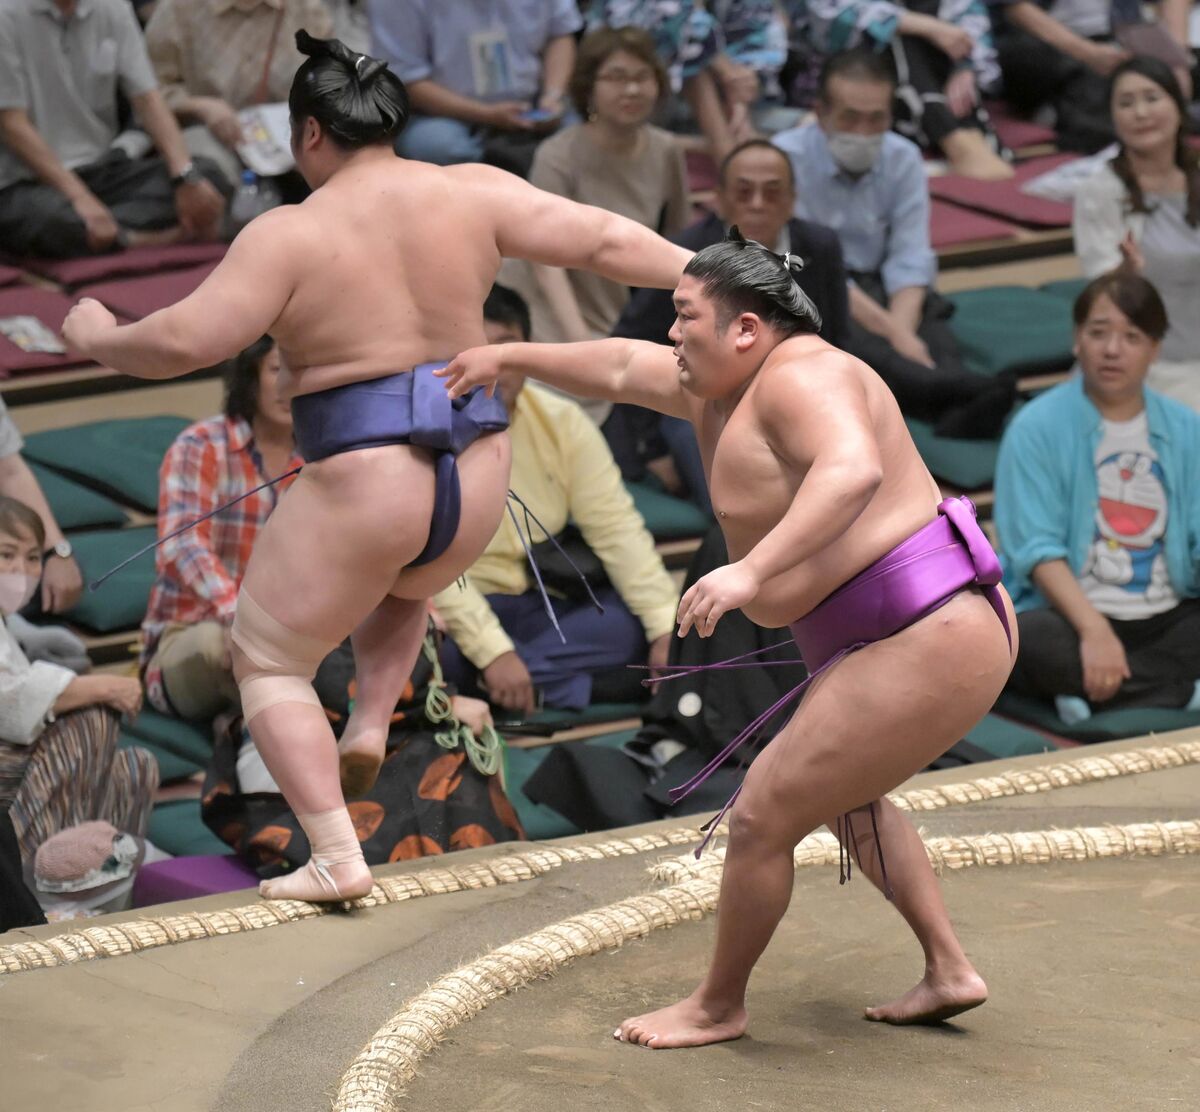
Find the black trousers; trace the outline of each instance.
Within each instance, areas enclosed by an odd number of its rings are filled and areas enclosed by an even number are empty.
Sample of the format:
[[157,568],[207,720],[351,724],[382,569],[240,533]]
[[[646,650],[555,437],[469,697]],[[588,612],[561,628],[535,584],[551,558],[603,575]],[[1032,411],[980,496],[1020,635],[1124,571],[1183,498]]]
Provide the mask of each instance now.
[[896,110],[896,129],[924,147],[939,147],[943,139],[954,130],[972,128],[990,135],[991,129],[987,115],[979,105],[963,116],[955,115],[945,97],[944,89],[954,69],[953,60],[925,39],[904,35],[893,38],[892,49],[897,75]]
[[1010,27],[999,31],[995,40],[1007,100],[1020,112],[1027,115],[1046,104],[1054,106],[1060,147],[1093,154],[1114,140],[1109,109],[1108,79],[1033,36]]
[[[38,181],[22,181],[0,190],[0,248],[14,255],[47,258],[70,258],[91,254],[85,226],[64,194]],[[110,150],[101,160],[75,170],[91,192],[110,209],[119,227],[140,231],[162,230],[177,224],[174,193],[165,162],[160,158],[131,159],[119,150]],[[196,159],[197,168],[227,196],[232,189],[216,166],[207,160]]]
[[[895,349],[887,339],[862,327],[851,318],[845,350],[870,365],[886,383],[904,414],[932,424],[937,434],[950,437],[983,438],[997,437],[1016,396],[1016,376],[1002,375],[994,378],[969,371],[963,365],[961,351],[948,323],[952,310],[948,302],[933,290],[927,294],[917,334],[925,343],[936,366],[931,368],[906,358]],[[876,275],[855,272],[852,276],[862,292],[882,305],[887,301],[881,278]]]
[[[1111,625],[1124,647],[1132,678],[1125,681],[1113,699],[1101,705],[1106,709],[1121,707],[1150,707],[1177,708],[1185,706],[1194,695],[1196,681],[1200,679],[1200,599],[1184,599],[1172,610],[1144,619],[1129,621],[1112,620]],[[1087,696],[1084,691],[1079,637],[1068,621],[1054,609],[1044,608],[1018,614],[1020,646],[1017,662],[1009,681],[1009,689],[1020,694],[1048,700],[1060,695]]]

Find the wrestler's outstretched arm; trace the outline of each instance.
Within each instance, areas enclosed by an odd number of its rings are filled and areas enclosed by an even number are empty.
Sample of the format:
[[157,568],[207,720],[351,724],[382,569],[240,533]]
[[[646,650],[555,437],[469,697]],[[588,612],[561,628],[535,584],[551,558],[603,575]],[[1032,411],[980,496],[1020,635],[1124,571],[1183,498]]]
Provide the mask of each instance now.
[[467,349],[434,375],[445,378],[450,397],[459,397],[478,385],[491,389],[499,377],[506,373],[522,374],[576,395],[634,404],[690,420],[698,403],[690,399],[679,382],[679,367],[670,347],[627,339],[607,339],[587,342],[562,344],[502,343]]
[[288,242],[295,223],[294,206],[287,206],[259,216],[239,234],[220,263],[196,291],[180,301],[129,325],[118,325],[113,315],[97,301],[85,297],[70,310],[62,329],[65,342],[73,350],[121,373],[148,379],[170,379],[232,357],[271,330],[291,296],[295,245]]
[[880,452],[861,379],[848,371],[849,356],[834,350],[770,369],[758,386],[754,399],[754,416],[765,442],[782,461],[804,476],[787,511],[745,556],[702,577],[684,594],[679,607],[680,637],[693,626],[702,637],[710,635],[722,614],[751,602],[764,583],[822,551],[849,529],[870,503],[883,478]]
[[513,175],[486,166],[470,166],[471,180],[495,218],[497,244],[502,255],[554,266],[588,270],[628,286],[674,289],[693,253],[670,242],[644,226],[617,213],[572,201],[535,187]]

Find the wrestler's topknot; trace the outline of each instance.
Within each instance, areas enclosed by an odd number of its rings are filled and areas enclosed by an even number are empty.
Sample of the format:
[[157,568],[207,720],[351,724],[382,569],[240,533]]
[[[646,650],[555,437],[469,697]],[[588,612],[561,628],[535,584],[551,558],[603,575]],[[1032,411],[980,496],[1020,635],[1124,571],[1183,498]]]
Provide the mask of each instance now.
[[785,336],[801,333],[818,333],[822,322],[818,311],[796,280],[804,265],[803,259],[790,253],[778,254],[756,241],[744,238],[736,225],[731,227],[725,241],[702,249],[687,264],[684,273],[698,279],[702,284],[705,295],[717,302],[717,330],[724,331],[735,317],[744,312],[752,312]]
[[300,126],[307,117],[314,117],[342,148],[353,149],[377,143],[393,142],[407,123],[410,113],[409,97],[403,82],[389,68],[385,61],[353,51],[338,39],[318,39],[300,29],[296,34],[296,47],[307,58],[295,75],[289,96],[289,106],[294,128]]

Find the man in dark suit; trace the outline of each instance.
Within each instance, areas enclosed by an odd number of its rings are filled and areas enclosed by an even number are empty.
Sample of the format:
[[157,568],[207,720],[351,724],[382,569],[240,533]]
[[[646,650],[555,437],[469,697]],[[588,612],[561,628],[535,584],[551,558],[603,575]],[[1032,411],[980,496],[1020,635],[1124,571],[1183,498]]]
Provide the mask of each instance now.
[[[736,147],[721,164],[717,196],[718,210],[674,236],[675,243],[695,251],[724,240],[728,225],[737,225],[742,234],[781,253],[787,251],[804,259],[805,268],[797,281],[819,311],[822,321],[821,336],[835,346],[845,347],[849,321],[847,280],[838,239],[831,229],[790,216],[794,205],[794,180],[789,158],[764,139],[751,139]],[[655,461],[652,470],[676,490],[684,490],[701,508],[711,512],[695,437],[689,423],[628,405],[618,405],[602,427],[626,479],[643,478],[648,462]],[[615,326],[612,335],[666,344],[675,316],[670,290],[643,289],[636,291]],[[669,454],[670,464],[657,462]]]

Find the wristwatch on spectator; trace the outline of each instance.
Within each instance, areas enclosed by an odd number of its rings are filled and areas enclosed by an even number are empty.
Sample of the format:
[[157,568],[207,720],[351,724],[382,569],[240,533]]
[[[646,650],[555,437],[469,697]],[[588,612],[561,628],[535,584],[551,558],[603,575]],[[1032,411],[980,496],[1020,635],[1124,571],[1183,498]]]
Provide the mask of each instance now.
[[205,180],[203,175],[193,161],[189,161],[181,169],[179,173],[169,179],[173,189],[177,189],[185,185],[192,185],[199,184]]
[[43,553],[45,559],[51,556],[56,556],[63,559],[70,559],[73,555],[73,548],[70,542],[64,538],[48,549]]

